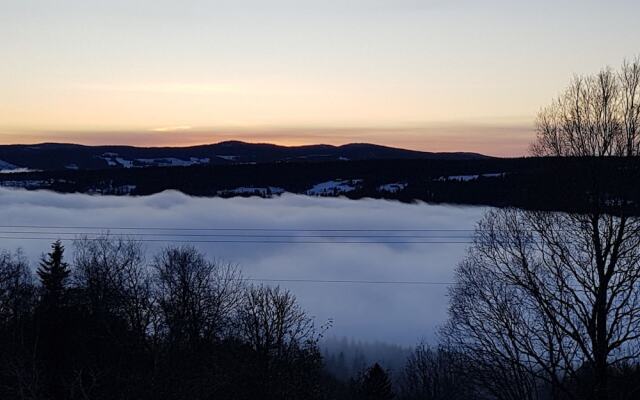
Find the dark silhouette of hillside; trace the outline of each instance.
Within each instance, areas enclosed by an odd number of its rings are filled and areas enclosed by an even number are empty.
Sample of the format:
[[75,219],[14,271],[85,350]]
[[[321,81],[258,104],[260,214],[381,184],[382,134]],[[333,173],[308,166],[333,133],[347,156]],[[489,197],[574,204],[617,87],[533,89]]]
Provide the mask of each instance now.
[[86,146],[74,144],[48,143],[29,145],[0,145],[0,160],[18,167],[44,170],[89,169],[161,166],[165,165],[178,166],[202,164],[207,165],[219,165],[303,161],[337,161],[379,159],[425,159],[452,160],[483,159],[489,157],[474,153],[457,152],[447,153],[438,153],[409,150],[364,143],[348,144],[340,146],[324,145],[284,146],[262,143],[249,143],[238,141],[227,141],[222,143],[184,147],[145,147],[123,146]]

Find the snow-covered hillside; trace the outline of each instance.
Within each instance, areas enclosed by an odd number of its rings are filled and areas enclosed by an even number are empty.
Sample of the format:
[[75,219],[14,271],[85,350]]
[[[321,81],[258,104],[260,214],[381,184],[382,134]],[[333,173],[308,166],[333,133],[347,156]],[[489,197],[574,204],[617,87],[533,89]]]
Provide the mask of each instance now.
[[320,183],[315,185],[305,193],[309,195],[318,196],[329,196],[336,195],[353,191],[357,189],[362,183],[362,179],[348,180],[343,180],[339,179],[337,180],[333,180]]

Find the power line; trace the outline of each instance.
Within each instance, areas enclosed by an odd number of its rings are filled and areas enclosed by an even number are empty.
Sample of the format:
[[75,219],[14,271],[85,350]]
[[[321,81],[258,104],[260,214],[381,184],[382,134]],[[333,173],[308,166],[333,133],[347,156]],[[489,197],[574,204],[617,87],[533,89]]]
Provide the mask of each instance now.
[[[179,243],[208,243],[249,244],[474,244],[474,235],[452,235],[388,234],[342,234],[306,234],[307,230],[302,230],[302,234],[271,234],[235,233],[215,233],[211,234],[199,233],[161,233],[127,232],[125,236],[139,242]],[[13,230],[5,231],[0,230],[0,239],[11,240],[101,240],[109,236],[109,232],[54,232],[38,230],[24,231]],[[532,238],[531,242],[539,241]],[[67,236],[76,236],[72,238]]]
[[380,284],[401,285],[423,285],[444,286],[453,285],[453,282],[422,281],[395,281],[373,280],[335,280],[313,279],[289,279],[285,278],[281,279],[269,278],[261,279],[263,278],[244,278],[243,280],[247,281],[270,282],[305,283],[315,283],[338,284],[372,284],[376,285]]
[[[0,229],[44,229],[83,230],[106,231],[154,231],[207,232],[293,232],[312,233],[317,232],[336,233],[357,233],[361,232],[396,233],[441,233],[456,232],[473,234],[483,232],[497,232],[508,231],[504,229],[496,229],[486,230],[474,228],[470,229],[454,228],[445,229],[425,228],[343,228],[277,228],[255,227],[239,228],[241,227],[205,227],[194,228],[188,227],[161,227],[157,226],[149,227],[117,226],[100,226],[54,225],[0,225]],[[566,229],[551,229],[548,231],[557,232],[571,231]],[[539,232],[535,229],[519,229],[523,232]],[[53,232],[42,232],[45,233],[55,233]]]
[[51,225],[0,225],[0,228],[9,229],[17,228],[34,229],[77,229],[82,230],[86,229],[97,230],[137,230],[182,231],[257,231],[280,232],[475,232],[475,229],[406,229],[402,228],[381,229],[375,228],[371,229],[365,228],[338,228],[334,229],[322,228],[313,229],[301,228],[267,228],[261,227],[239,228],[235,227],[205,228],[169,227],[128,227],[88,226],[73,226]]
[[[301,240],[297,241],[293,240],[207,240],[186,240],[164,239],[134,239],[135,241],[140,242],[178,243],[216,243],[239,244],[245,243],[248,244],[472,244],[472,241],[391,241],[387,240],[373,241],[333,241]],[[77,240],[77,238],[45,237],[34,237],[0,236],[0,239],[13,240],[45,240],[49,241],[62,240]],[[102,240],[101,238],[84,238],[84,240],[97,241]]]
[[[363,235],[359,234],[345,235],[280,235],[264,234],[260,235],[252,234],[226,234],[222,233],[208,234],[199,234],[161,233],[141,233],[137,232],[132,234],[132,236],[171,237],[237,237],[241,238],[245,237],[252,238],[383,238],[412,238],[417,239],[421,238],[432,239],[470,239],[469,235],[464,236],[458,235],[451,236],[451,235],[398,235]],[[100,234],[95,232],[57,232],[35,231],[0,231],[0,234],[24,234],[28,235],[35,234],[46,234],[67,235],[86,236]]]

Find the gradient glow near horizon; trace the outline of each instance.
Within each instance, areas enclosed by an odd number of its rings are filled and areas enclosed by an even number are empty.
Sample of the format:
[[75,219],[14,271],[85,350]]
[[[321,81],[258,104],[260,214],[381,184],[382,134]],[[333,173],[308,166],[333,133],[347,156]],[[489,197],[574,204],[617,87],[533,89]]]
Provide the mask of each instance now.
[[367,142],[435,151],[475,151],[497,155],[523,155],[532,139],[534,114],[564,87],[572,74],[591,73],[640,53],[640,1],[596,1],[354,0],[292,1],[288,0],[180,1],[150,0],[71,1],[0,0],[0,143],[31,143],[45,141],[70,141],[91,144],[186,145],[232,139],[289,144]]

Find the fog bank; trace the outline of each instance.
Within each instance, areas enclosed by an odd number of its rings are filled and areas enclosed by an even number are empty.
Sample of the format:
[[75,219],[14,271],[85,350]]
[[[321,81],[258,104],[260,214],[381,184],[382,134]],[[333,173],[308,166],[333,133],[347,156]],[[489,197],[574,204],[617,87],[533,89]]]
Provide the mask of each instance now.
[[[42,252],[46,251],[52,238],[64,238],[71,256],[71,239],[78,233],[97,234],[109,227],[111,233],[143,234],[144,243],[150,255],[162,247],[180,241],[200,241],[192,243],[211,257],[238,263],[246,276],[254,279],[390,281],[451,282],[455,265],[464,257],[467,246],[466,242],[469,233],[450,230],[472,229],[486,209],[479,207],[465,207],[402,203],[380,200],[350,200],[338,198],[318,198],[287,194],[272,199],[250,198],[196,198],[170,191],[143,197],[118,197],[0,189],[0,247],[8,249],[23,248],[34,265]],[[330,336],[347,336],[369,341],[381,341],[412,346],[421,338],[432,339],[436,326],[446,318],[446,285],[375,284],[324,282],[281,282],[280,285],[293,291],[307,311],[320,323],[333,319]],[[175,228],[204,229],[234,229],[221,231],[186,231]],[[66,227],[46,229],[24,227],[32,225]],[[385,243],[343,243],[346,241],[380,241]],[[409,241],[437,241],[449,243],[403,243]],[[118,228],[164,228],[160,230],[117,229]],[[400,231],[407,229],[429,229],[422,232]],[[292,241],[301,241],[314,243],[288,243]],[[399,231],[380,232],[380,229]]]

